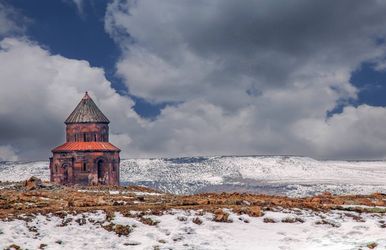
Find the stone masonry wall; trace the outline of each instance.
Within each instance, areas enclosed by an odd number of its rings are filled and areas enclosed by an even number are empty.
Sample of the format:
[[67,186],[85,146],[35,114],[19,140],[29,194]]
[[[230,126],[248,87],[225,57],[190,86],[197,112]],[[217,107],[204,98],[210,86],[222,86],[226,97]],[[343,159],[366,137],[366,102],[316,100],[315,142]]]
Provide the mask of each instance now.
[[108,142],[109,138],[109,129],[108,124],[102,123],[79,123],[75,124],[67,124],[66,129],[66,141],[69,142],[88,142],[97,141]]
[[73,151],[75,152],[54,153],[52,158],[50,160],[50,165],[51,181],[56,183],[74,185],[72,184],[91,185],[101,184],[108,185],[119,185],[119,162],[120,164],[119,152],[110,151],[104,152],[89,152]]

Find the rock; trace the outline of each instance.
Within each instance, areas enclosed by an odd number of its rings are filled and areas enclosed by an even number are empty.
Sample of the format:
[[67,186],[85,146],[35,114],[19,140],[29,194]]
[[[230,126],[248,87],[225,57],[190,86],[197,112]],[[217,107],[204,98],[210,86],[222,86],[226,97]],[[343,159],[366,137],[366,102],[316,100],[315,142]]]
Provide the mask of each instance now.
[[233,221],[229,220],[229,215],[226,211],[225,213],[222,209],[217,209],[214,213],[214,218],[213,220],[217,222],[231,222]]
[[8,247],[3,249],[8,250],[21,250],[21,247],[15,244],[13,244]]
[[201,219],[199,217],[195,217],[192,221],[194,223],[198,225],[201,225],[203,223]]
[[252,217],[260,217],[262,216],[262,212],[260,208],[261,207],[255,206],[253,207],[248,207],[247,212],[248,215]]
[[34,190],[38,189],[42,187],[44,187],[42,180],[36,177],[32,176],[31,178],[26,181],[25,181],[24,185],[27,190]]
[[141,217],[140,220],[142,223],[147,225],[154,226],[158,224],[160,222],[152,219],[153,218],[147,217]]
[[316,221],[315,224],[318,225],[329,225],[336,228],[338,228],[342,225],[338,222],[330,219],[321,219],[323,220]]
[[273,218],[265,217],[263,220],[264,223],[276,223],[277,221]]
[[284,218],[280,221],[283,223],[302,223],[306,222],[301,218],[297,217],[288,217]]
[[234,208],[233,211],[239,214],[247,214],[252,217],[261,217],[263,214],[260,207],[258,206],[250,206],[252,207],[248,207]]
[[115,233],[119,236],[125,235],[123,236],[125,236],[129,235],[132,230],[130,227],[131,226],[125,225],[121,225],[117,224],[114,229]]
[[128,225],[123,225],[111,223],[110,224],[104,225],[102,225],[102,228],[106,229],[105,230],[114,232],[119,236],[125,236],[129,235],[132,231],[132,228]]
[[75,220],[79,225],[83,225],[86,224],[86,219],[84,218],[79,218]]

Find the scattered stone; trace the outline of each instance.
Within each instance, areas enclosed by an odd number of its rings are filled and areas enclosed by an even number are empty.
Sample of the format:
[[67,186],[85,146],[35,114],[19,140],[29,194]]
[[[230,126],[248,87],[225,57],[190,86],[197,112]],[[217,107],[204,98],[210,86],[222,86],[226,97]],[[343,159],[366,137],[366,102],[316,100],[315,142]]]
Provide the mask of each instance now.
[[74,221],[76,222],[80,225],[82,225],[86,224],[86,219],[84,218],[79,218]]
[[123,244],[126,246],[134,246],[142,244],[140,243],[142,242],[134,241],[129,241]]
[[284,218],[280,221],[283,223],[302,223],[306,222],[301,218],[297,217],[288,217]]
[[345,216],[352,218],[354,221],[361,222],[366,222],[361,216],[354,214],[349,213],[345,213]]
[[187,217],[183,216],[179,216],[176,218],[180,221],[187,221]]
[[196,217],[191,221],[194,223],[198,225],[200,225],[204,222],[198,217]]
[[336,227],[337,228],[341,226],[341,224],[340,223],[333,220],[327,219],[321,219],[323,220],[316,221],[315,224],[318,225],[329,225],[333,227]]
[[250,222],[247,218],[241,217],[237,218],[241,221],[243,221],[245,223],[249,223]]
[[216,211],[215,209],[214,216],[213,220],[217,222],[226,222],[228,223],[233,221],[229,220],[229,213],[225,212],[221,209],[217,209]]
[[141,217],[140,220],[142,223],[147,225],[154,226],[160,223],[158,222],[160,221],[154,220],[152,218],[148,217]]
[[172,237],[172,239],[175,243],[176,242],[183,240],[183,236],[181,235],[176,235]]
[[28,190],[34,190],[38,189],[42,187],[44,187],[42,180],[36,177],[32,176],[31,178],[26,181],[25,181],[24,185],[27,191]]
[[59,226],[58,224],[58,227],[62,227],[66,226],[70,223],[72,222],[73,218],[63,218],[62,222]]
[[274,219],[269,217],[265,217],[263,220],[264,223],[275,223],[278,222]]
[[373,242],[368,244],[367,243],[367,247],[370,249],[374,249],[379,245],[377,243]]
[[44,250],[48,245],[47,244],[43,244],[43,243],[39,245],[38,249]]
[[113,232],[115,232],[118,236],[122,236],[122,235],[126,236],[130,234],[132,232],[132,228],[128,225],[123,225],[111,223],[110,224],[104,225],[102,225],[102,229],[103,228],[108,231]]
[[19,246],[15,244],[11,244],[10,246],[4,249],[5,250],[20,250],[23,249]]

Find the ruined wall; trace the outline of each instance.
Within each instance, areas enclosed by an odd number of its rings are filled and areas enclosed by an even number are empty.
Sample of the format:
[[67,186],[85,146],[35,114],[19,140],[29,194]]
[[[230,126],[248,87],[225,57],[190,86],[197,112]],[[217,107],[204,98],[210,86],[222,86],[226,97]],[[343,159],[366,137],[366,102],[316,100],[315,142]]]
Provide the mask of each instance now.
[[120,164],[119,152],[115,151],[91,152],[74,151],[72,152],[54,153],[52,158],[50,160],[50,165],[51,181],[60,184],[66,184],[71,185],[75,184],[88,185],[94,185],[98,184],[109,185],[119,185],[119,162]]
[[74,124],[67,124],[66,127],[66,141],[69,142],[88,142],[97,141],[108,142],[109,138],[109,129],[108,124],[104,123],[78,123]]

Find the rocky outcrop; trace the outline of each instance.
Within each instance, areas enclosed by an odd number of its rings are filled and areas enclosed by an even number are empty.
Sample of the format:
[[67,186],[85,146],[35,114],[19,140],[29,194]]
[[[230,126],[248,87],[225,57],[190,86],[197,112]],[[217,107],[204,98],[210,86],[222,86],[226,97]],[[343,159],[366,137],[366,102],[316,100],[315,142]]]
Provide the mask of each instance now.
[[42,180],[36,177],[32,176],[32,177],[25,181],[24,186],[26,189],[27,190],[34,190],[44,187]]

